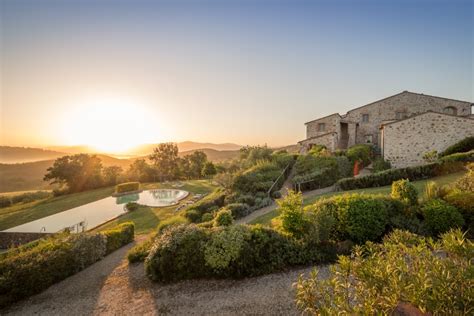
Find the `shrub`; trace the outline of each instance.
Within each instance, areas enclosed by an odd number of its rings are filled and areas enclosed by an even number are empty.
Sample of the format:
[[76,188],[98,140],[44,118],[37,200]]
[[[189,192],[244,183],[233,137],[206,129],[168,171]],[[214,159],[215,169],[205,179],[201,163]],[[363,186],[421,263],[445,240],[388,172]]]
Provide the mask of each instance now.
[[230,210],[232,214],[233,218],[235,218],[236,219],[241,218],[249,214],[250,213],[250,209],[248,205],[244,203],[233,203],[226,205],[226,209]]
[[383,234],[388,221],[388,215],[384,203],[379,199],[373,196],[367,195],[354,194],[352,195],[337,196],[334,198],[337,208],[337,216],[341,231],[345,233],[348,238],[358,243],[363,243],[366,241],[371,241],[378,240]]
[[456,188],[462,191],[470,192],[474,192],[474,163],[471,163],[467,165],[468,169],[468,173],[465,175],[455,183]]
[[145,260],[145,267],[147,275],[153,280],[166,282],[210,276],[212,272],[211,268],[206,265],[204,257],[204,247],[209,238],[209,234],[205,228],[201,228],[192,224],[190,225],[180,225],[171,227],[165,231],[159,236],[155,240],[148,256]]
[[456,227],[461,227],[464,223],[463,217],[459,212],[456,207],[450,205],[443,201],[444,200],[436,199],[428,202],[423,205],[421,210],[423,214],[426,225],[432,235],[437,236],[442,233],[446,232],[450,229]]
[[0,307],[11,303],[17,300],[40,292],[55,283],[69,276],[74,274],[102,258],[106,252],[106,238],[100,234],[81,233],[72,235],[62,235],[38,241],[26,247],[21,247],[20,249],[2,257],[0,261]]
[[444,196],[444,200],[451,205],[457,208],[461,214],[463,218],[465,223],[465,227],[468,231],[469,237],[474,237],[474,192],[454,191]]
[[432,163],[436,161],[438,158],[438,152],[436,150],[432,150],[432,151],[427,152],[423,154],[423,160],[428,163]]
[[306,230],[306,223],[303,212],[303,208],[302,206],[303,202],[302,193],[298,192],[290,191],[284,199],[277,201],[279,207],[280,213],[280,217],[283,230],[291,236],[298,239],[304,237]]
[[207,222],[212,221],[214,217],[213,214],[209,213],[206,213],[202,215],[201,222]]
[[126,209],[131,212],[135,211],[141,206],[138,203],[134,202],[128,202],[126,205]]
[[460,153],[456,153],[442,157],[440,160],[446,162],[474,162],[474,150],[470,150],[472,151]]
[[464,169],[463,165],[447,163],[434,163],[425,165],[396,169],[392,169],[369,175],[355,178],[347,178],[339,180],[336,184],[336,188],[343,191],[350,190],[391,185],[393,181],[396,181],[402,179],[407,179],[411,181],[430,178],[436,176],[457,171],[460,171]]
[[170,227],[176,226],[189,223],[188,222],[188,221],[185,217],[177,215],[166,219],[160,222],[157,227],[157,232],[160,233],[161,233],[166,229]]
[[370,164],[373,149],[371,145],[362,144],[358,144],[351,147],[347,149],[346,154],[349,159],[353,162],[357,161],[361,161],[365,166],[369,164]]
[[218,273],[228,267],[230,263],[238,259],[245,240],[250,238],[250,232],[246,227],[239,225],[233,225],[220,231],[214,232],[211,236],[210,240],[206,245],[204,249],[204,257],[207,265],[213,269],[213,271]]
[[305,314],[322,315],[391,315],[399,302],[406,302],[428,314],[439,315],[463,315],[472,314],[472,255],[474,248],[472,241],[465,239],[459,230],[442,236],[441,240],[434,244],[426,239],[410,233],[395,231],[381,244],[370,243],[363,247],[357,247],[351,257],[340,257],[337,264],[330,268],[329,278],[319,278],[316,268],[306,280],[301,275],[296,284],[296,304]]
[[472,136],[464,139],[448,147],[445,151],[441,153],[441,156],[446,156],[457,153],[466,152],[473,150],[474,150],[474,136]]
[[217,213],[214,219],[214,226],[228,226],[232,225],[233,221],[232,212],[229,210],[225,208],[217,212]]
[[375,173],[390,169],[391,169],[391,165],[389,161],[387,161],[382,158],[379,158],[375,159],[372,165],[373,166],[373,170]]
[[126,222],[119,225],[115,229],[106,230],[101,232],[106,238],[107,243],[106,244],[106,254],[110,254],[112,252],[133,241],[134,239],[134,226],[133,222]]
[[12,202],[10,198],[6,196],[0,196],[0,208],[3,208],[8,207],[12,205]]
[[258,192],[267,192],[272,186],[275,181],[279,178],[279,182],[274,189],[279,189],[285,180],[284,177],[280,177],[283,170],[274,162],[266,161],[260,161],[254,166],[237,175],[234,179],[234,182],[232,186],[232,189],[237,192],[243,193],[254,194]]
[[255,197],[251,195],[247,194],[245,195],[239,195],[236,201],[238,203],[244,203],[249,205],[250,206],[254,206],[255,204]]
[[138,191],[140,187],[140,183],[138,182],[126,182],[128,183],[124,183],[116,185],[116,189],[115,190],[116,193],[123,193],[127,192]]
[[403,179],[402,180],[394,181],[391,188],[391,197],[398,200],[407,205],[412,206],[416,205],[418,202],[418,193],[416,189],[413,184],[411,184],[409,180]]
[[47,191],[37,191],[35,192],[28,192],[12,196],[11,198],[12,204],[21,203],[26,203],[51,197],[52,195],[53,194]]
[[136,245],[128,251],[127,256],[128,261],[131,263],[142,262],[145,260],[149,253],[151,247],[156,236],[152,236],[154,237],[150,238],[144,242],[141,243]]
[[184,211],[184,216],[192,222],[196,223],[200,221],[204,213],[210,213],[220,208],[224,205],[226,195],[222,189],[217,189],[210,194],[194,204],[189,208]]
[[272,198],[274,199],[278,199],[282,197],[282,193],[279,191],[274,191],[272,194]]

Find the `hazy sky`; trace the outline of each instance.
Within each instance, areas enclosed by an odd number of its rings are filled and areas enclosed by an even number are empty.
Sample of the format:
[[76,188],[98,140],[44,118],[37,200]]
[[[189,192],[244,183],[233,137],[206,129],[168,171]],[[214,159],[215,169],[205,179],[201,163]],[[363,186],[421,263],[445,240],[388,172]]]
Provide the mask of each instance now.
[[126,143],[192,140],[199,141],[279,145],[295,143],[305,137],[304,123],[319,116],[347,110],[405,90],[470,101],[474,101],[473,60],[473,1],[224,1],[83,1],[1,0],[1,143],[11,145],[48,145],[93,142],[103,143],[114,137],[122,137]]

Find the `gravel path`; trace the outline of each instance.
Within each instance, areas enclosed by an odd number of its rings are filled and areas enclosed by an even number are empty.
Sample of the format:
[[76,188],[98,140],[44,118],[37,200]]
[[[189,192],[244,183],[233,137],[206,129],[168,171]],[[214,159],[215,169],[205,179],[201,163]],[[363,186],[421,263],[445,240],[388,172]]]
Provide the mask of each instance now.
[[[0,314],[15,315],[105,315],[217,315],[288,315],[299,314],[295,307],[292,283],[296,281],[299,274],[309,272],[312,268],[301,268],[281,273],[240,280],[192,280],[166,285],[151,282],[144,274],[143,264],[129,265],[125,258],[126,253],[132,244],[118,250],[95,264],[39,294],[16,304],[7,310],[0,311]],[[328,269],[325,265],[321,269],[320,276],[327,277]]]

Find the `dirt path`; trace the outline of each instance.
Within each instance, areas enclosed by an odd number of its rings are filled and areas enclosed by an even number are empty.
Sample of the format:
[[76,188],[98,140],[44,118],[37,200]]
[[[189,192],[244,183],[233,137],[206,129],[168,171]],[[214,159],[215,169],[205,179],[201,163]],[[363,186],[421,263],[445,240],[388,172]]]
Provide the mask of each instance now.
[[[95,264],[39,294],[16,304],[7,310],[0,311],[0,314],[15,315],[138,315],[240,315],[244,314],[261,315],[288,315],[299,314],[295,307],[292,283],[296,281],[299,274],[309,272],[312,268],[302,268],[286,272],[239,280],[194,280],[165,285],[151,282],[145,275],[143,264],[129,265],[125,258],[126,253],[131,245],[117,251]],[[328,272],[327,267],[321,267],[321,276],[326,276]]]

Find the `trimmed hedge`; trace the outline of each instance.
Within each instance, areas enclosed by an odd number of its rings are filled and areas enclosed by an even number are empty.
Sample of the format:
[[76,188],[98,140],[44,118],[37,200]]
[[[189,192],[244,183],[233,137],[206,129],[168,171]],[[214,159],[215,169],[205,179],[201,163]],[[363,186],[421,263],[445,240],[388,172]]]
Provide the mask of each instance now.
[[434,163],[418,166],[396,169],[392,169],[369,175],[356,178],[347,178],[339,180],[336,184],[336,189],[342,191],[358,189],[391,185],[395,181],[403,179],[407,179],[411,181],[425,179],[448,173],[464,170],[463,163],[439,162]]
[[41,239],[10,250],[0,256],[0,308],[20,299],[39,293],[54,284],[80,271],[99,260],[108,254],[129,242],[133,241],[134,227],[132,223],[123,223],[118,228],[98,233],[60,234],[45,239]]
[[112,252],[133,241],[134,239],[134,226],[133,222],[126,222],[121,224],[116,228],[108,230],[101,232],[106,238],[107,243],[106,244],[106,254],[110,254]]
[[115,190],[116,193],[123,193],[127,192],[138,191],[140,187],[140,183],[138,182],[126,182],[128,183],[124,183],[116,185],[116,189]]
[[455,153],[459,153],[466,152],[474,150],[474,136],[472,137],[468,137],[448,147],[445,151],[440,154],[442,157],[450,155]]
[[441,161],[446,162],[474,162],[474,150],[471,150],[471,151],[459,153],[456,153],[445,156],[440,159]]
[[291,266],[303,264],[327,262],[335,259],[335,247],[329,244],[318,247],[306,245],[296,241],[278,231],[260,226],[233,225],[228,227],[205,228],[192,224],[177,226],[166,230],[161,236],[157,237],[151,250],[145,261],[146,274],[154,281],[171,282],[185,279],[217,277],[222,278],[240,278],[264,274],[282,270]]
[[438,236],[438,235],[446,232],[452,228],[462,227],[464,224],[464,220],[461,214],[457,208],[440,199],[435,199],[428,202],[422,206],[421,210],[424,217],[425,221],[427,227],[433,235]]

